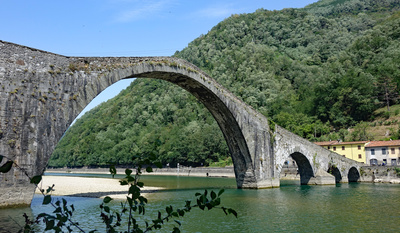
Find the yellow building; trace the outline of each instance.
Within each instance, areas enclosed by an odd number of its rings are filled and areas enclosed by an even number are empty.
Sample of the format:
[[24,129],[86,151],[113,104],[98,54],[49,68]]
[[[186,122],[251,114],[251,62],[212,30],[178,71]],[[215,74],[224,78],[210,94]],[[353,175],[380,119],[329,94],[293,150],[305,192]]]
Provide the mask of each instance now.
[[328,141],[326,142],[316,142],[315,144],[319,145],[323,147],[339,154],[342,155],[347,158],[352,159],[358,162],[366,163],[365,148],[366,143],[369,141],[344,142],[336,141]]

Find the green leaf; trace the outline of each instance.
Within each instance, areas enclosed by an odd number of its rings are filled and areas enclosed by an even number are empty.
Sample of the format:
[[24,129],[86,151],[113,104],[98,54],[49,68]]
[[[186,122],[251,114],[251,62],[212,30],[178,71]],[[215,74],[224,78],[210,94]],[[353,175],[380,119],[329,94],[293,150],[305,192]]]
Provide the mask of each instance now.
[[220,198],[216,198],[215,201],[215,206],[216,206],[220,205],[221,201],[220,202]]
[[173,207],[171,206],[167,206],[166,209],[167,214],[170,215],[172,213],[173,209]]
[[234,210],[230,208],[226,210],[228,210],[228,213],[233,214],[237,219],[237,212]]
[[104,206],[104,211],[108,213],[110,213],[110,208],[108,206]]
[[218,196],[220,196],[224,193],[224,189],[221,189],[218,194]]
[[43,203],[41,204],[45,205],[49,204],[51,201],[51,195],[46,195],[43,200]]
[[213,191],[211,191],[210,195],[213,201],[217,196],[216,193]]
[[8,161],[0,167],[0,172],[5,173],[6,173],[11,170],[13,163],[13,161]]
[[152,167],[147,167],[146,170],[146,172],[151,173],[149,172],[153,172],[153,171]]
[[63,197],[62,200],[64,208],[66,207],[67,203],[67,202]]
[[135,178],[131,176],[128,176],[126,177],[128,182],[131,182],[135,181]]
[[54,191],[53,190],[54,185],[50,187],[49,185],[48,189],[47,187],[46,194],[52,192],[50,191]]
[[142,182],[137,182],[137,184],[139,187],[143,187],[144,185],[144,183]]
[[40,175],[36,176],[34,176],[30,181],[30,183],[37,184],[35,185],[39,184],[42,179],[42,176]]
[[120,180],[119,183],[120,181],[120,185],[128,185],[128,182],[125,180]]
[[50,230],[52,230],[54,227],[55,221],[53,220],[48,221],[46,222],[46,226],[45,231]]
[[126,175],[128,176],[132,174],[132,170],[130,169],[126,169],[125,172]]
[[179,216],[183,217],[185,213],[185,211],[183,210],[179,210],[178,208],[177,212],[179,213]]
[[134,199],[136,199],[136,195],[138,198],[140,195],[140,188],[138,186],[134,185],[130,186],[130,187],[128,191],[129,194],[133,194]]
[[113,176],[115,176],[117,172],[116,173],[116,169],[114,165],[111,165],[109,169],[110,173],[111,173],[113,178],[115,177]]
[[112,197],[106,196],[103,200],[104,203],[108,203],[112,200],[114,199],[110,198]]

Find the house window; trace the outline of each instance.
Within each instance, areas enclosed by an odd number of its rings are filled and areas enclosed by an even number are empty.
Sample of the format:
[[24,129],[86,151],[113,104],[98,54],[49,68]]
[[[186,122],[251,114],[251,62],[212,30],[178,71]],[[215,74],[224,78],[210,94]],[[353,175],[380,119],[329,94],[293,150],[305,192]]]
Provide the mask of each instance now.
[[334,151],[336,151],[336,147],[334,145],[333,150]]
[[391,148],[391,154],[395,154],[395,148]]
[[343,157],[346,157],[344,154]]
[[362,155],[360,154],[358,154],[358,158],[361,159],[362,157]]
[[358,150],[361,150],[361,145],[358,145]]
[[342,150],[345,150],[345,146],[342,146]]
[[382,155],[386,155],[386,148],[382,148]]
[[377,165],[377,159],[371,159],[370,161],[370,165]]
[[328,149],[330,149],[330,146],[328,146]]
[[371,149],[371,155],[375,155],[375,150],[373,149]]
[[391,159],[391,165],[394,166],[398,163],[397,162],[396,159]]

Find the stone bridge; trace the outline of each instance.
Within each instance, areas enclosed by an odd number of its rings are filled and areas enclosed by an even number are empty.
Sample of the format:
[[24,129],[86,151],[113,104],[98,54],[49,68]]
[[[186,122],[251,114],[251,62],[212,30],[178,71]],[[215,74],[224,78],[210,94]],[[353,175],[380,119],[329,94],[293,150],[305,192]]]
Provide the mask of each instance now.
[[178,85],[192,94],[211,112],[223,133],[231,153],[238,188],[267,188],[280,186],[280,172],[286,160],[291,157],[297,162],[302,184],[333,184],[337,182],[358,181],[360,164],[329,151],[285,130],[277,125],[270,123],[267,118],[239,99],[194,65],[180,59],[168,57],[67,57],[2,41],[0,41],[0,154],[16,162],[23,170],[14,167],[10,172],[0,175],[0,206],[13,205],[29,205],[34,192],[34,187],[26,176],[25,172],[31,176],[42,174],[56,145],[64,133],[76,117],[90,101],[106,88],[119,80],[133,77],[162,79]]

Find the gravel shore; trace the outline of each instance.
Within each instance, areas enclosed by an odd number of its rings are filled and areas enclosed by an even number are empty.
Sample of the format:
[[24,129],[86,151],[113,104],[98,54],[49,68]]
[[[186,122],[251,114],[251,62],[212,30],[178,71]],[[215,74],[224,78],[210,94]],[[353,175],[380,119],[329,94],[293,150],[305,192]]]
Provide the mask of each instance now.
[[[128,191],[128,186],[121,186],[119,183],[119,179],[103,178],[77,177],[63,176],[43,176],[41,182],[38,186],[41,188],[46,190],[50,186],[55,185],[51,194],[55,196],[73,196],[86,197],[101,198],[107,196],[109,196],[115,199],[125,199],[126,195]],[[163,189],[159,187],[145,187],[141,189],[143,194],[151,193],[161,189]],[[40,193],[38,189],[35,193]]]

